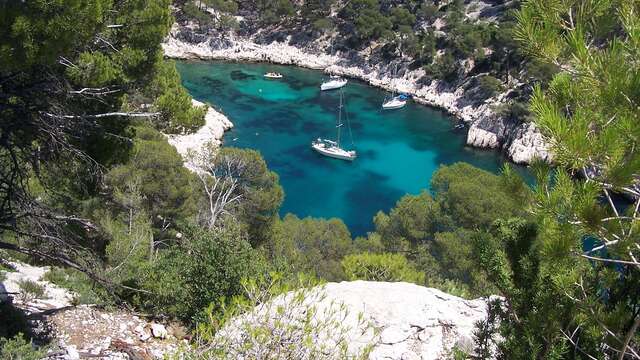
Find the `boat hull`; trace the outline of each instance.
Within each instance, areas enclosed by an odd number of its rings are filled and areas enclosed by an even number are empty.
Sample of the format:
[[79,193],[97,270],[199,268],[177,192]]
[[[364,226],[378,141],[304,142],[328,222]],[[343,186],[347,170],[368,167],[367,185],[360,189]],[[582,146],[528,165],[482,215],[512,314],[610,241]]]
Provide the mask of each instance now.
[[322,83],[320,87],[321,91],[324,91],[338,89],[344,87],[347,83],[345,80],[344,82],[334,83]]
[[355,160],[356,156],[355,152],[351,151],[351,152],[344,151],[338,152],[328,150],[328,149],[317,144],[312,144],[312,148],[317,152],[322,155],[333,158],[338,159],[349,161],[351,161]]
[[397,109],[404,107],[406,105],[406,101],[391,101],[383,104],[382,107],[384,110],[388,110]]

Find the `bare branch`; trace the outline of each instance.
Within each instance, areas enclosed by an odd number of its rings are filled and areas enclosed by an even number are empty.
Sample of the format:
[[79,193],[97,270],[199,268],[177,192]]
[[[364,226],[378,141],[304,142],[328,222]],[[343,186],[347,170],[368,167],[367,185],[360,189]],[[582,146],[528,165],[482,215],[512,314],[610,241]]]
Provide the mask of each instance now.
[[640,263],[631,261],[620,260],[610,259],[598,257],[591,256],[584,254],[580,254],[581,257],[596,261],[606,262],[620,264],[629,265],[640,266]]
[[110,117],[120,116],[125,117],[150,117],[159,116],[161,112],[130,113],[132,112],[114,112],[98,114],[86,115],[58,115],[46,112],[43,112],[42,114],[49,117],[53,118],[64,119],[92,119]]

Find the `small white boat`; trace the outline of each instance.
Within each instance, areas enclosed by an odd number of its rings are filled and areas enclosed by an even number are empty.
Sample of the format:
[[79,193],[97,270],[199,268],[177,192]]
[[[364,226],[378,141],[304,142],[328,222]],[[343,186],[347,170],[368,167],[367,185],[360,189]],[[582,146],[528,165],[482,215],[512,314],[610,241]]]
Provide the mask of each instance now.
[[353,161],[357,156],[355,149],[350,151],[340,148],[336,141],[328,140],[319,138],[312,142],[312,148],[319,153],[326,156],[344,160]]
[[267,72],[269,73],[264,74],[264,77],[270,79],[278,79],[283,78],[283,75],[279,73],[271,72]]
[[382,108],[386,110],[394,109],[398,109],[404,107],[406,104],[407,100],[407,96],[405,95],[397,95],[399,96],[394,96],[382,104]]
[[[357,156],[356,150],[346,150],[342,148],[340,144],[341,136],[341,129],[343,125],[342,120],[343,96],[343,91],[340,91],[340,100],[339,111],[336,123],[337,135],[336,140],[323,139],[319,138],[313,141],[311,145],[314,150],[322,155],[342,160],[353,161]],[[349,132],[351,136],[351,130],[349,126]],[[348,119],[347,120],[347,124],[349,124]],[[353,139],[351,141],[353,145]]]
[[320,87],[322,91],[329,90],[338,89],[343,87],[347,84],[347,80],[337,76],[331,76],[330,80],[328,81],[323,82]]

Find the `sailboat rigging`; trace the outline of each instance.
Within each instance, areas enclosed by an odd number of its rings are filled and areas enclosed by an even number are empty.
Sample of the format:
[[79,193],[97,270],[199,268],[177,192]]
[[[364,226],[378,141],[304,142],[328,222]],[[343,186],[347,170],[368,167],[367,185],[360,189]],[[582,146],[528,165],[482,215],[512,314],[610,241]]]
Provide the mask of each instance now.
[[[340,102],[338,110],[338,116],[336,122],[336,127],[337,131],[336,140],[332,140],[319,138],[312,142],[312,147],[314,150],[322,155],[343,160],[353,161],[357,156],[356,150],[346,150],[341,147],[341,129],[343,126],[342,118],[343,100],[344,94],[342,90],[340,92]],[[349,130],[352,144],[353,146],[353,138],[352,138],[350,125],[347,118],[347,123]]]

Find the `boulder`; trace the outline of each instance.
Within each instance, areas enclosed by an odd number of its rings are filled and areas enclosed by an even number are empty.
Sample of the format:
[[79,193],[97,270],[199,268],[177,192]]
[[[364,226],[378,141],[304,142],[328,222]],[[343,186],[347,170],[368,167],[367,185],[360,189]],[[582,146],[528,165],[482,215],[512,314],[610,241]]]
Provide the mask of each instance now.
[[168,332],[163,324],[151,323],[150,326],[152,335],[156,338],[164,339],[168,336]]
[[[466,300],[443,292],[439,290],[402,282],[393,283],[387,282],[352,281],[354,282],[330,283],[314,289],[323,295],[314,297],[312,305],[318,309],[317,314],[333,314],[320,316],[333,316],[346,330],[345,338],[351,355],[355,355],[370,344],[373,348],[368,359],[444,359],[450,356],[454,346],[460,346],[468,350],[472,348],[475,323],[486,318],[486,299]],[[224,330],[232,338],[242,339],[242,330],[233,328]],[[314,341],[323,341],[327,344],[335,344],[336,339],[331,339],[331,335],[324,334]],[[336,304],[344,305],[345,312],[326,311]],[[289,293],[273,300],[280,307],[283,299],[292,298]],[[246,319],[261,318],[250,313],[243,315]],[[258,313],[265,308],[260,307],[253,311]],[[241,321],[233,321],[229,324],[236,324]]]

